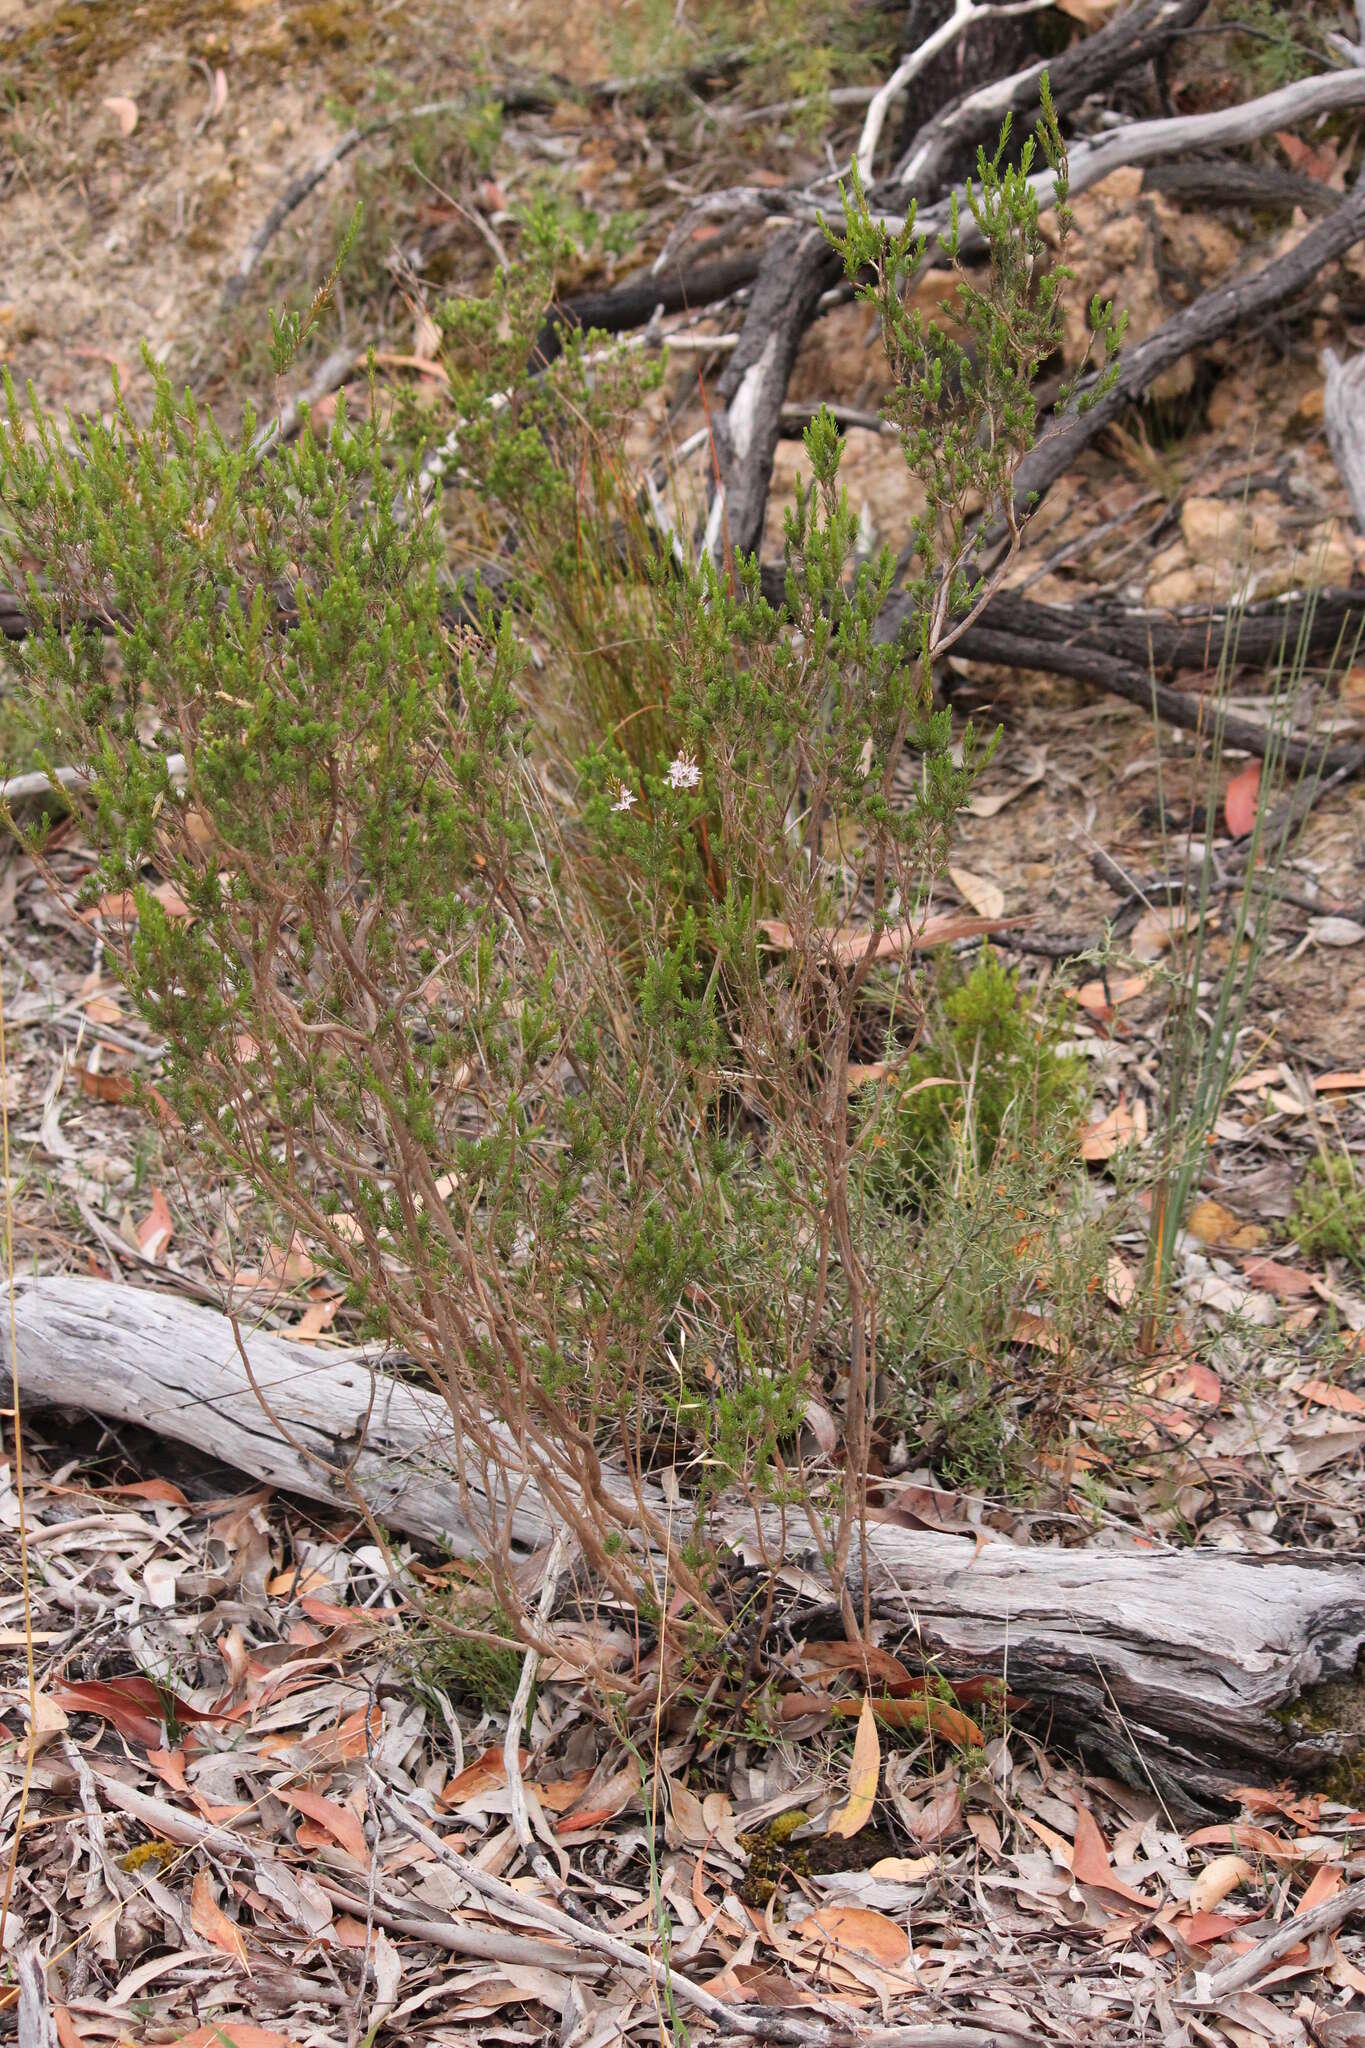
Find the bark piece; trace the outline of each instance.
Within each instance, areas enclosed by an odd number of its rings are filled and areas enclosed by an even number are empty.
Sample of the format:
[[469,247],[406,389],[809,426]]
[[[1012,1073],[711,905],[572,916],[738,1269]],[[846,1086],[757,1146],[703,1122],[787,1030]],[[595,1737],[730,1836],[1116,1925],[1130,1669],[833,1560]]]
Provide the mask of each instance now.
[[1350,496],[1357,529],[1365,534],[1365,354],[1358,354],[1344,364],[1329,347],[1322,355],[1325,378],[1324,401],[1324,423],[1333,460]]

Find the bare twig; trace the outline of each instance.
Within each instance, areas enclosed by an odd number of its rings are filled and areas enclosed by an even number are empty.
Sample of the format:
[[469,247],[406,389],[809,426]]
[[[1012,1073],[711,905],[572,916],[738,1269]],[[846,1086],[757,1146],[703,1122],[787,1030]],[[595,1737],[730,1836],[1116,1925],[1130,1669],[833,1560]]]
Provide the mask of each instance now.
[[[1016,473],[1014,491],[1016,517],[1033,507],[1113,419],[1179,358],[1229,333],[1253,331],[1256,321],[1312,283],[1326,266],[1365,237],[1365,176],[1346,199],[1283,254],[1257,269],[1219,283],[1122,355],[1113,389],[1086,411],[1073,410],[1028,453]],[[1365,72],[1340,74],[1365,103]]]
[[[511,1804],[510,1816],[517,1840],[536,1873],[554,1894],[559,1895],[561,1883],[545,1855],[535,1847],[529,1802],[520,1766],[520,1738],[539,1661],[539,1652],[533,1643],[526,1651],[516,1691],[510,1706],[503,1753],[507,1786]],[[550,1614],[569,1547],[566,1531],[559,1529],[553,1537],[538,1602],[537,1625],[542,1630]]]
[[926,200],[938,197],[953,169],[969,158],[977,143],[993,144],[1005,117],[1014,113],[1030,120],[1038,110],[1041,73],[1048,69],[1054,104],[1062,114],[1163,55],[1176,36],[1188,29],[1203,12],[1208,0],[1137,0],[1053,60],[1036,62],[1002,79],[994,79],[937,113],[913,138],[898,174],[900,183]]
[[[807,2013],[798,2015],[777,2010],[743,2006],[724,2001],[692,1979],[659,1963],[601,1927],[576,1921],[560,1908],[517,1891],[457,1852],[403,1804],[373,1772],[370,1778],[375,1798],[391,1818],[488,1903],[582,1946],[590,1947],[651,1980],[657,1990],[687,2004],[733,2037],[786,2044],[786,2048],[837,2048],[860,2037],[851,2025]],[[878,2029],[874,2039],[887,2048],[1007,2048],[1028,2038],[997,2028],[936,2026]]]
[[1319,1933],[1334,1930],[1365,1909],[1365,1880],[1361,1880],[1305,1912],[1290,1916],[1276,1931],[1216,1972],[1197,1972],[1191,1992],[1176,1995],[1180,2004],[1210,2007],[1252,1983],[1286,1953]]
[[[1074,197],[1099,183],[1118,169],[1143,165],[1195,151],[1236,146],[1320,116],[1365,104],[1365,72],[1352,70],[1315,75],[1219,112],[1127,123],[1070,147],[1066,160],[1069,193]],[[918,226],[929,234],[940,232],[949,224],[950,201],[946,199],[917,213]],[[979,245],[981,234],[958,192],[963,253]],[[1054,201],[1056,180],[1050,169],[1034,175],[1030,183],[1042,206],[1050,207]],[[891,233],[905,224],[902,213],[873,215]]]
[[1324,401],[1324,423],[1332,457],[1350,497],[1357,528],[1365,533],[1365,353],[1358,354],[1343,364],[1332,349],[1326,348],[1322,358],[1325,376]]
[[1008,18],[1037,12],[1053,5],[1053,0],[1005,0],[1005,4],[996,4],[996,0],[985,0],[979,5],[973,0],[954,0],[953,10],[946,20],[901,60],[896,69],[874,95],[867,112],[855,156],[858,172],[866,184],[872,180],[876,149],[890,105],[931,62],[961,36],[974,21],[995,18]]

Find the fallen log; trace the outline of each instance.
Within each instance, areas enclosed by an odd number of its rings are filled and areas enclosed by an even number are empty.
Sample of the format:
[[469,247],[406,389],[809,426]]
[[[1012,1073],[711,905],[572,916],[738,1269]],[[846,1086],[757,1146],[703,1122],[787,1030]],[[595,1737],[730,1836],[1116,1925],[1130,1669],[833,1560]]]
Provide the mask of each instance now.
[[[1253,1768],[1305,1768],[1343,1749],[1330,1731],[1286,1730],[1282,1713],[1309,1687],[1350,1676],[1365,1638],[1365,1558],[1292,1551],[1265,1556],[1196,1549],[1044,1548],[904,1526],[883,1506],[868,1526],[869,1587],[888,1639],[950,1675],[1007,1672],[1011,1688],[1114,1768],[1189,1805],[1191,1795],[1225,1790]],[[478,1554],[482,1495],[470,1472],[456,1478],[455,1419],[438,1393],[405,1381],[360,1354],[317,1349],[262,1332],[243,1336],[258,1391],[251,1386],[228,1318],[177,1296],[101,1280],[53,1276],[18,1281],[13,1292],[21,1411],[57,1406],[142,1425],[231,1463],[269,1484],[353,1513],[356,1490],[386,1525],[461,1556]],[[551,1541],[553,1520],[535,1489],[518,1475],[510,1439],[506,1483],[515,1498],[493,1504],[523,1555]],[[739,1552],[758,1555],[753,1514],[721,1502],[715,1531]],[[767,1555],[782,1554],[776,1514],[760,1530]],[[787,1561],[820,1578],[818,1556],[791,1554]]]

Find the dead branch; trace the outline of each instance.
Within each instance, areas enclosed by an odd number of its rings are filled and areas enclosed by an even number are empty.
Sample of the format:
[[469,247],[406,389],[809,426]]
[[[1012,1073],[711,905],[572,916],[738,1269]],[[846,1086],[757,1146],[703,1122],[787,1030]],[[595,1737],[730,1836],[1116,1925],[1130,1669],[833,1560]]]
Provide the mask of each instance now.
[[1033,668],[1087,682],[1161,716],[1182,730],[1208,730],[1217,715],[1226,745],[1263,757],[1272,747],[1291,771],[1304,770],[1311,777],[1330,773],[1351,776],[1365,764],[1365,748],[1357,743],[1325,742],[1304,738],[1283,739],[1266,723],[1217,708],[1213,698],[1178,690],[1156,680],[1147,668],[1129,665],[1098,646],[1068,646],[1047,639],[1022,640],[1015,631],[1001,630],[987,618],[967,628],[953,651],[962,658],[1015,668]]
[[[1163,372],[1186,355],[1229,333],[1255,329],[1256,322],[1316,281],[1326,267],[1365,237],[1365,178],[1361,178],[1349,196],[1287,252],[1259,268],[1218,284],[1122,355],[1114,388],[1086,412],[1073,411],[1038,442],[1016,473],[1014,500],[1016,516],[1024,517],[1123,409],[1142,396]],[[1341,74],[1346,81],[1365,88],[1365,72]]]
[[1181,2005],[1212,2007],[1256,1980],[1286,1953],[1318,1934],[1334,1930],[1365,1911],[1365,1881],[1359,1881],[1305,1912],[1293,1913],[1276,1930],[1222,1968],[1211,1973],[1198,1973],[1192,1992],[1176,1997]]
[[760,269],[760,253],[753,249],[710,264],[699,264],[685,270],[672,266],[659,273],[652,272],[603,292],[578,294],[551,306],[535,343],[535,358],[546,366],[561,353],[564,330],[575,329],[620,333],[648,323],[658,309],[669,313],[709,306],[752,284]]
[[1310,217],[1332,212],[1338,196],[1319,179],[1272,164],[1247,161],[1225,153],[1192,154],[1173,162],[1151,165],[1145,168],[1141,189],[1180,202],[1194,201],[1203,206],[1300,209]]
[[1322,355],[1325,377],[1324,400],[1324,423],[1333,460],[1350,496],[1357,530],[1365,533],[1365,354],[1358,354],[1344,364],[1329,347]]
[[947,18],[898,64],[894,72],[874,94],[867,111],[854,158],[864,184],[872,181],[877,147],[884,122],[893,102],[934,59],[965,33],[974,22],[994,18],[1008,18],[1036,12],[1052,0],[1005,0],[1005,4],[995,4],[995,0],[982,0],[982,4],[974,4],[974,0],[955,0]]
[[916,134],[897,171],[895,183],[923,197],[936,197],[957,171],[968,167],[978,144],[994,144],[1005,116],[1019,114],[1031,120],[1038,110],[1041,73],[1047,67],[1055,106],[1063,115],[1119,77],[1131,75],[1166,52],[1175,38],[1202,15],[1209,0],[1139,0],[1045,66],[1041,61],[970,92],[939,113]]
[[[1011,1686],[1119,1768],[1149,1772],[1170,1799],[1227,1786],[1250,1762],[1284,1769],[1334,1751],[1328,1735],[1291,1743],[1275,1714],[1311,1684],[1348,1674],[1365,1636],[1365,1559],[1290,1551],[1264,1557],[1222,1551],[1043,1549],[901,1526],[890,1512],[874,1514],[867,1531],[867,1572],[877,1611],[913,1653],[956,1675],[1008,1669]],[[354,1516],[347,1469],[382,1522],[464,1557],[480,1555],[479,1522],[504,1524],[521,1559],[550,1544],[560,1522],[532,1481],[523,1481],[516,1443],[504,1439],[505,1470],[492,1517],[480,1502],[472,1458],[461,1483],[457,1421],[440,1395],[376,1369],[368,1359],[260,1334],[247,1338],[256,1379],[309,1457],[276,1434],[252,1394],[225,1317],[173,1295],[92,1279],[52,1276],[19,1282],[14,1295],[21,1398],[26,1407],[62,1406],[139,1424],[210,1453],[269,1483]],[[757,1562],[784,1552],[782,1516],[722,1503],[714,1520],[718,1537]],[[662,1520],[668,1503],[646,1484],[642,1498]],[[630,1489],[609,1471],[603,1481],[623,1503]],[[815,1555],[791,1560],[818,1577],[823,1567]]]

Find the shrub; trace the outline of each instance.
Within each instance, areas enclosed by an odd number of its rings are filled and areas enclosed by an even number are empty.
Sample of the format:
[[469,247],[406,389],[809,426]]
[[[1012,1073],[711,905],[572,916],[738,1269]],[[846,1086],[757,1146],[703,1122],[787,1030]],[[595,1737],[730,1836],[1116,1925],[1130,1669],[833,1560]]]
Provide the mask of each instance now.
[[953,1163],[969,1163],[974,1177],[1006,1153],[1026,1149],[1045,1183],[1075,1158],[1075,1134],[1090,1097],[1088,1078],[1080,1057],[1065,1051],[1065,1014],[1056,1006],[1037,1009],[1013,971],[988,944],[965,978],[949,955],[937,986],[929,992],[923,1045],[898,1065],[897,1088],[877,1137],[873,1178],[878,1194],[889,1204],[921,1208],[946,1180],[962,1180]]
[[[533,375],[530,338],[546,299],[533,262],[488,305],[444,316],[456,416],[443,437],[444,505],[425,491],[398,435],[339,411],[325,440],[227,432],[157,374],[150,420],[83,421],[69,442],[10,402],[0,441],[6,564],[42,563],[23,662],[51,759],[90,764],[80,815],[98,854],[80,899],[102,913],[115,967],[168,1051],[161,1089],[183,1139],[210,1171],[243,1175],[346,1280],[362,1326],[395,1342],[446,1392],[457,1469],[502,1609],[521,1613],[509,1562],[510,1516],[529,1485],[608,1585],[647,1600],[661,1556],[671,1594],[707,1602],[707,1503],[720,1488],[801,1507],[856,1632],[848,1562],[865,1495],[883,1282],[863,1171],[879,1117],[848,1084],[868,1002],[900,971],[885,1042],[890,1069],[912,1056],[923,1006],[909,948],[986,744],[931,706],[931,664],[980,598],[977,518],[1008,517],[1013,473],[1035,434],[1033,378],[1059,341],[1066,274],[1043,248],[1028,145],[1016,170],[982,157],[970,201],[990,254],[988,288],[960,278],[961,347],[905,311],[902,293],[925,251],[914,225],[879,226],[854,187],[837,244],[883,320],[905,457],[927,488],[909,629],[887,642],[876,631],[897,576],[889,554],[851,574],[856,522],[839,487],[840,436],[826,413],[807,432],[810,475],[788,517],[785,605],[764,602],[755,563],[693,566],[626,514],[620,409],[634,373],[577,346],[545,378]],[[448,538],[495,531],[515,521],[510,585],[453,603],[443,574]],[[839,1383],[843,1451],[832,1473],[800,1467],[797,1430],[814,1375]],[[693,1477],[691,1517],[665,1514],[648,1473],[661,1460]],[[603,718],[604,684],[623,680],[630,723]],[[289,317],[275,329],[281,363],[307,325]],[[1047,101],[1043,145],[1065,171]],[[628,624],[630,659],[601,651]]]
[[1358,1270],[1365,1273],[1365,1187],[1359,1183],[1351,1157],[1344,1152],[1314,1156],[1294,1197],[1289,1223],[1300,1250],[1308,1257],[1317,1259],[1342,1258]]

